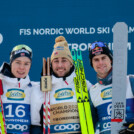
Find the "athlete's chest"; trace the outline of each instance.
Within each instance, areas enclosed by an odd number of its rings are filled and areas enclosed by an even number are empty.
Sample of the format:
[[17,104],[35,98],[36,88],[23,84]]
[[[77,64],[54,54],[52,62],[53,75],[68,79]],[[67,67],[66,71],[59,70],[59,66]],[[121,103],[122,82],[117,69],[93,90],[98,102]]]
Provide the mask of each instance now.
[[61,85],[63,84],[59,85],[59,84],[55,86],[53,86],[50,96],[51,96],[51,104],[54,104],[68,102],[76,102],[76,96],[74,84],[67,84]]

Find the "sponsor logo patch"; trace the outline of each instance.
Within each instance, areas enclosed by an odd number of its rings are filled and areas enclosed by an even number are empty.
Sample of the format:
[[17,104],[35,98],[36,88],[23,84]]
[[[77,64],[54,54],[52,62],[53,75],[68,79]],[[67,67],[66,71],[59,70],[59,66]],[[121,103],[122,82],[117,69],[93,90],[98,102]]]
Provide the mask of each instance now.
[[74,93],[71,88],[62,88],[64,89],[60,89],[55,92],[54,96],[56,100],[61,100],[72,99],[74,95]]
[[57,50],[64,50],[64,47],[62,46],[58,46],[54,49]]
[[23,49],[15,51],[15,55],[19,53],[25,53],[29,54],[29,52],[27,50]]
[[[62,132],[73,132],[71,133],[76,132],[80,132],[80,124],[71,123],[69,124],[59,124],[54,126],[54,131],[57,132],[61,133]],[[52,127],[53,127],[53,126],[52,125]]]
[[7,99],[10,100],[16,100],[14,101],[19,100],[17,101],[21,100],[24,100],[25,96],[25,94],[23,90],[19,89],[8,89],[6,95]]
[[98,55],[104,50],[100,47],[96,46],[92,51],[92,54]]
[[103,100],[112,99],[112,87],[108,87],[110,88],[106,88],[101,91],[101,97]]

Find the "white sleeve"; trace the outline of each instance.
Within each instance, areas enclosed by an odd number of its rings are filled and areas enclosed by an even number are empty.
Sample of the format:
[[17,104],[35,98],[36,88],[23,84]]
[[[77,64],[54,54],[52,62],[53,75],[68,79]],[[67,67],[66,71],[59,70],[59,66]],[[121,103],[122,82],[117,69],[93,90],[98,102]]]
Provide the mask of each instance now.
[[86,79],[87,88],[88,92],[90,89],[93,85],[87,80]]
[[41,126],[40,121],[40,112],[42,104],[43,104],[44,96],[42,91],[40,91],[40,87],[41,86],[37,85],[33,87],[33,90],[31,96],[31,123],[32,125],[36,125]]

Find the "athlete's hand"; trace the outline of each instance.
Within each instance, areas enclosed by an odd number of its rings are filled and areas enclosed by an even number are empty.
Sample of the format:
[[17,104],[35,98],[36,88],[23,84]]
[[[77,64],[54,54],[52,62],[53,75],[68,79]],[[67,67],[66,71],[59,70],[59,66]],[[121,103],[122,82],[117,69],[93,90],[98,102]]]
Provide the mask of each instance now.
[[127,127],[127,128],[120,131],[119,134],[134,134],[134,123],[130,123],[132,124],[128,123],[130,124],[126,123],[123,125]]

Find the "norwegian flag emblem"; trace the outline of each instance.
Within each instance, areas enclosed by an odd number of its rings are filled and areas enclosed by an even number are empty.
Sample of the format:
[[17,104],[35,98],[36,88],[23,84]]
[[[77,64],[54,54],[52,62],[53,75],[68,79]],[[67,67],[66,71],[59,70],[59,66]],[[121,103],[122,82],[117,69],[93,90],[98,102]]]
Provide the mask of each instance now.
[[21,53],[21,56],[25,56],[25,53]]
[[57,55],[58,53],[59,52],[55,52],[54,55]]

